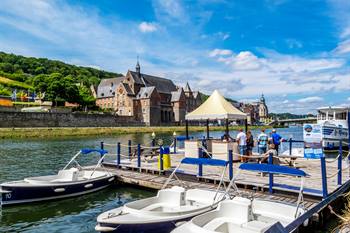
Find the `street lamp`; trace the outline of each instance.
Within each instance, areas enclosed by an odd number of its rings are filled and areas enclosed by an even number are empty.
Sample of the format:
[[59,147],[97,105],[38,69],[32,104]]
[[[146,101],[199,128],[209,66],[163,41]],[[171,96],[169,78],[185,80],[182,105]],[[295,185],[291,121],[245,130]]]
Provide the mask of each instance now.
[[155,132],[152,132],[151,136],[152,138],[152,147],[155,147],[155,140],[156,136]]

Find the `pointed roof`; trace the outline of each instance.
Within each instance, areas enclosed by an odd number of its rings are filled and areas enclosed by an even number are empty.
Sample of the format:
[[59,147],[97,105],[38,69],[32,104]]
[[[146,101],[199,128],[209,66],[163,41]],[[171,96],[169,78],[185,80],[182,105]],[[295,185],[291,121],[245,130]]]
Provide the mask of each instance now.
[[139,99],[150,98],[153,92],[157,90],[156,89],[153,85],[152,87],[141,87],[139,93],[137,94],[137,98]]
[[184,91],[187,92],[192,92],[188,82],[187,81]]
[[186,120],[201,120],[208,119],[212,120],[219,119],[246,119],[247,115],[236,108],[229,102],[216,90],[215,90],[209,98],[201,105],[196,109],[190,113],[189,112],[186,116]]
[[115,90],[118,85],[123,81],[125,77],[123,76],[119,77],[106,79],[102,79],[100,82],[100,83],[97,88],[97,98],[101,98],[112,97],[115,95]]
[[160,93],[171,94],[172,91],[176,91],[176,87],[174,83],[171,80],[164,78],[154,76],[141,73],[139,76],[136,72],[132,71],[129,71],[133,78],[134,78],[135,82],[136,83],[144,86],[147,87],[155,86],[159,94]]
[[181,100],[181,98],[184,94],[184,92],[182,88],[180,88],[176,91],[171,92],[171,102],[176,102]]

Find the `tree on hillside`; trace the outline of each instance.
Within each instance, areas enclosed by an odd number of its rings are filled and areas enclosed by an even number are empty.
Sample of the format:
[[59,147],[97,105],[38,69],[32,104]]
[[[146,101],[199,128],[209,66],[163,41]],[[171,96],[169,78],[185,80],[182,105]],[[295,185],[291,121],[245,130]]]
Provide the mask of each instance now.
[[47,85],[48,83],[47,88],[45,92],[46,94],[46,98],[51,101],[55,102],[56,107],[58,103],[66,101],[68,102],[75,103],[79,101],[79,91],[77,86],[72,77],[70,76],[63,77],[62,74],[58,73],[54,73],[50,75],[45,79]]
[[90,89],[85,86],[79,86],[79,95],[80,97],[78,103],[85,109],[87,107],[93,107],[95,104],[95,99],[91,94]]

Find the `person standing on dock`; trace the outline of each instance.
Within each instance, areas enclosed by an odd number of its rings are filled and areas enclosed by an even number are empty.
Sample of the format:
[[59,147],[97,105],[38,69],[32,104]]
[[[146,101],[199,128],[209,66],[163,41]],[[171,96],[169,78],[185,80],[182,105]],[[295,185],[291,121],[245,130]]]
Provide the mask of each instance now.
[[276,129],[274,129],[273,128],[271,137],[272,139],[272,144],[274,144],[275,149],[277,153],[277,156],[279,151],[279,146],[281,142],[283,139],[276,131]]
[[258,152],[259,154],[263,154],[266,153],[267,149],[268,140],[268,136],[265,132],[265,129],[261,129],[261,133],[259,135],[257,139],[258,148]]
[[[247,147],[246,140],[247,142],[247,137],[243,130],[244,129],[240,129],[238,134],[236,138],[236,140],[239,146],[239,151],[241,155],[245,156],[246,154]],[[244,162],[245,161],[244,157],[241,157],[241,162]]]
[[248,156],[252,156],[252,153],[254,145],[254,139],[252,134],[250,130],[248,130],[247,133],[247,154]]

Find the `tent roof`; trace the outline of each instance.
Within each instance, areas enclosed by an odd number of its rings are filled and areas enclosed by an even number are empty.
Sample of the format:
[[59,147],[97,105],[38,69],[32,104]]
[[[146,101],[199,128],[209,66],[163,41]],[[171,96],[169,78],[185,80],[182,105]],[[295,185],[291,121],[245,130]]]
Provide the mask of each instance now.
[[186,120],[203,120],[208,119],[212,120],[219,119],[246,119],[247,115],[236,108],[229,102],[216,90],[215,90],[209,98],[201,105],[196,109],[190,113],[189,112],[186,116]]

